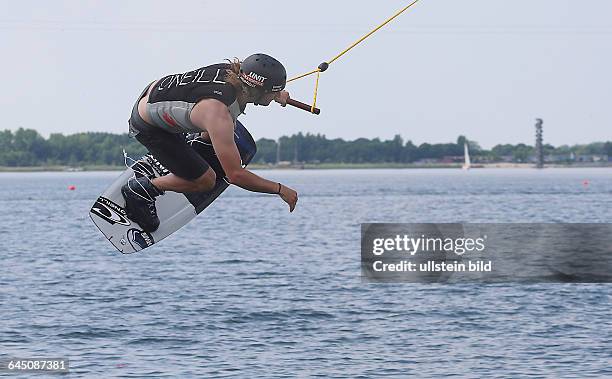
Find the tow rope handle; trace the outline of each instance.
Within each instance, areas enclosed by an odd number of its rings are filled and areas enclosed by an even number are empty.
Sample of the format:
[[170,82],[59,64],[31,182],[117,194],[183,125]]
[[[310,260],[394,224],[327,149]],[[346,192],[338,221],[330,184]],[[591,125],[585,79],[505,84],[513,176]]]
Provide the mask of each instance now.
[[287,100],[287,104],[317,115],[321,114],[320,113],[320,109],[312,106],[290,98]]

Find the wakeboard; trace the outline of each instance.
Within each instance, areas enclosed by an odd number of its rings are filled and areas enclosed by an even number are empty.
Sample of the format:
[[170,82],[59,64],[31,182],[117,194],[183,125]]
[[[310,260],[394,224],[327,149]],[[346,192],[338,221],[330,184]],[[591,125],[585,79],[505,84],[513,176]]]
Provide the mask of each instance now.
[[[124,254],[130,254],[147,248],[157,243],[181,228],[189,222],[210,205],[230,184],[214,151],[212,144],[206,141],[197,135],[186,136],[188,144],[204,158],[215,172],[217,178],[215,186],[211,192],[189,193],[180,193],[168,191],[156,198],[156,206],[160,222],[159,228],[151,233],[145,231],[135,222],[129,219],[125,210],[125,201],[120,191],[121,187],[133,176],[147,176],[151,179],[171,173],[152,155],[147,154],[127,168],[97,199],[90,210],[89,215],[95,225],[117,250]],[[234,138],[242,160],[242,166],[246,167],[256,153],[256,145],[250,133],[241,123],[237,121],[234,133]]]

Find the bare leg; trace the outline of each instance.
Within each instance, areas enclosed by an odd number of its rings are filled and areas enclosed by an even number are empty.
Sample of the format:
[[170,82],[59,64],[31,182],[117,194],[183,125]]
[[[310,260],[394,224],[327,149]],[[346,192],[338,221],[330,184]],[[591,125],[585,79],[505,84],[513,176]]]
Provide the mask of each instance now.
[[212,190],[214,187],[216,179],[216,175],[212,169],[208,169],[202,176],[192,181],[184,179],[173,174],[169,174],[161,177],[155,178],[152,181],[156,188],[162,191],[171,191],[183,193],[188,192],[204,192]]

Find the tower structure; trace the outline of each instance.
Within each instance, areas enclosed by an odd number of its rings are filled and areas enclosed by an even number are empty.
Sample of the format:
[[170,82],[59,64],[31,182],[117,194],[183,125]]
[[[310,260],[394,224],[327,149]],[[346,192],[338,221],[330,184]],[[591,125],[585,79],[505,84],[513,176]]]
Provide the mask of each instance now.
[[537,117],[535,126],[536,132],[535,154],[536,162],[536,168],[543,168],[544,166],[543,138],[543,120]]

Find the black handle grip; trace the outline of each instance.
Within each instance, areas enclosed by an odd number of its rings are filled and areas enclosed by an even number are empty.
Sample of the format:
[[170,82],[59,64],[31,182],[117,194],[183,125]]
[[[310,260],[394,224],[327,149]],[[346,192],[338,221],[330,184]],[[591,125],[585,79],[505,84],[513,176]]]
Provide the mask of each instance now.
[[298,101],[291,98],[287,100],[287,104],[298,108],[315,114],[318,115],[320,114],[320,109],[318,108],[314,108],[314,110],[312,110],[312,106]]

